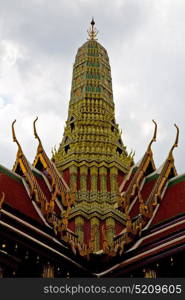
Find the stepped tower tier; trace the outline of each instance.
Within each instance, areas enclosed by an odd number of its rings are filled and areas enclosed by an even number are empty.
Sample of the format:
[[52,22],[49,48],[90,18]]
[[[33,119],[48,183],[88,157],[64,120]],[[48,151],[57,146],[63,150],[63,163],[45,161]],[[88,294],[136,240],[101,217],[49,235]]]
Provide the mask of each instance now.
[[111,239],[115,231],[115,217],[122,223],[124,223],[119,212],[115,210],[108,216],[106,210],[111,211],[118,201],[119,196],[119,185],[129,170],[133,162],[133,157],[128,154],[121,138],[121,132],[118,125],[115,120],[115,116],[112,87],[111,70],[108,55],[106,49],[96,40],[97,31],[94,27],[95,22],[92,19],[91,26],[88,32],[90,38],[78,49],[73,68],[71,95],[69,105],[68,117],[64,131],[63,138],[58,150],[54,153],[53,158],[57,167],[71,188],[76,190],[76,205],[71,214],[71,218],[75,218],[75,231],[84,242],[84,225],[87,219],[90,220],[90,231],[92,236],[92,230],[98,234],[95,239],[95,249],[99,249],[100,245],[100,232],[95,229],[99,227],[103,218],[106,222],[110,223],[108,235]]

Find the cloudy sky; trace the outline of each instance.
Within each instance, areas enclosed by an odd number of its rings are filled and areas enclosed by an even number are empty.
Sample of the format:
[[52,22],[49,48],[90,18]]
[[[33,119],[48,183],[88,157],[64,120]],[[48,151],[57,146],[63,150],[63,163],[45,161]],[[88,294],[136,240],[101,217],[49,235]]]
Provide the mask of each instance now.
[[64,125],[66,121],[72,73],[72,66],[77,49],[87,40],[87,29],[92,16],[94,16],[99,33],[98,40],[107,50],[109,55],[112,71],[114,99],[116,107],[116,119],[123,133],[122,138],[129,152],[132,149],[136,151],[135,161],[139,160],[143,154],[152,135],[152,118],[158,122],[158,133],[157,142],[153,145],[154,157],[158,167],[166,157],[175,137],[174,121],[180,126],[180,137],[179,146],[174,152],[178,172],[185,172],[185,27],[185,0],[179,0],[69,0],[0,0],[0,163],[11,168],[16,157],[17,147],[12,141],[11,130],[12,120],[17,119],[16,130],[17,136],[28,159],[32,162],[37,148],[37,142],[34,138],[32,124],[35,117],[39,115],[38,130],[46,151],[50,156],[52,146],[59,144],[62,138]]

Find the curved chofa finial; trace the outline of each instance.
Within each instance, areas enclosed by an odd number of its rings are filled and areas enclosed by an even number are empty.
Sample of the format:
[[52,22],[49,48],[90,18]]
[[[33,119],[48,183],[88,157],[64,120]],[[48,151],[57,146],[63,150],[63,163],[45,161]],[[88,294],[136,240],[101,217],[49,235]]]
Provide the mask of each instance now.
[[16,142],[20,150],[22,151],[22,149],[19,142],[18,141],[15,134],[14,123],[15,125],[16,121],[15,119],[12,123],[12,133],[13,141]]
[[152,144],[152,143],[156,141],[157,131],[157,124],[153,119],[152,121],[154,124],[155,125],[154,130],[153,136],[149,144],[148,149],[150,149]]
[[33,123],[34,131],[34,135],[37,140],[38,138],[39,144],[41,144],[41,141],[37,133],[36,127],[36,123],[38,119],[38,118],[37,116]]
[[172,153],[175,147],[178,147],[179,135],[179,128],[175,123],[174,126],[176,127],[177,133],[176,131],[176,136],[175,141],[169,153],[169,155],[172,155]]
[[98,33],[97,29],[93,26],[95,25],[94,17],[92,17],[91,26],[91,28],[87,31],[89,36],[89,40],[96,40],[96,37]]

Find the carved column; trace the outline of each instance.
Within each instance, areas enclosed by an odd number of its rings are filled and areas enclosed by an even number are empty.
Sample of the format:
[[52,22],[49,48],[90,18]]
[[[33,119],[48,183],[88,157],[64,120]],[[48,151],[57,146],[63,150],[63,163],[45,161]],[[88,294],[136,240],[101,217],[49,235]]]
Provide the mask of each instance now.
[[70,173],[70,188],[75,190],[77,186],[77,167],[73,165],[73,167],[72,165],[69,169]]
[[112,167],[110,170],[110,179],[111,193],[111,197],[113,202],[115,201],[118,193],[118,183],[117,181],[118,171],[116,167]]
[[90,168],[91,182],[91,192],[97,192],[97,188],[98,176],[98,168],[95,166],[94,166]]
[[100,178],[100,191],[104,193],[107,192],[107,168],[103,167],[102,166],[99,170]]
[[48,263],[44,265],[43,268],[43,272],[42,277],[45,278],[54,278],[54,266],[49,263]]
[[117,179],[118,171],[116,167],[112,167],[110,170],[110,179],[111,189],[111,193],[117,193],[118,191],[118,186]]
[[106,219],[106,237],[109,244],[112,245],[113,241],[113,238],[115,234],[115,220],[112,218],[110,217]]
[[100,248],[100,223],[98,218],[97,217],[93,217],[91,220],[91,241],[93,241],[93,251],[97,252]]
[[83,217],[79,216],[78,215],[75,219],[75,232],[78,236],[79,241],[82,243],[84,242],[84,221]]
[[86,192],[87,190],[87,183],[88,167],[86,166],[81,166],[80,169],[80,191],[82,192]]

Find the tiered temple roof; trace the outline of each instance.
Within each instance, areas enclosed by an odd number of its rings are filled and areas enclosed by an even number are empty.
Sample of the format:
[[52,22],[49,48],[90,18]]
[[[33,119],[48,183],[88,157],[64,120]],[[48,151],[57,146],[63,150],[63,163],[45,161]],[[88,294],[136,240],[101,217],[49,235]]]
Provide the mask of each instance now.
[[0,225],[1,229],[0,244],[0,266],[6,270],[3,276],[10,276],[14,273],[23,276],[30,256],[37,271],[39,266],[44,266],[44,271],[39,274],[45,277],[62,276],[95,276],[104,276],[111,277],[135,275],[149,277],[162,276],[161,260],[166,261],[170,258],[171,265],[176,254],[180,255],[185,246],[185,174],[177,175],[173,155],[174,148],[178,146],[179,128],[175,125],[177,131],[175,141],[161,167],[156,169],[153,157],[152,144],[157,139],[157,125],[154,120],[154,131],[153,136],[142,158],[137,164],[133,164],[133,155],[128,155],[121,139],[121,134],[115,121],[110,69],[107,52],[96,40],[96,31],[93,20],[89,32],[89,39],[78,51],[74,65],[71,95],[68,118],[62,141],[58,149],[50,160],[45,151],[36,129],[36,122],[38,118],[33,122],[34,135],[38,142],[37,152],[33,164],[29,163],[15,134],[15,120],[12,124],[13,141],[17,143],[18,149],[16,160],[12,172],[0,165]]

